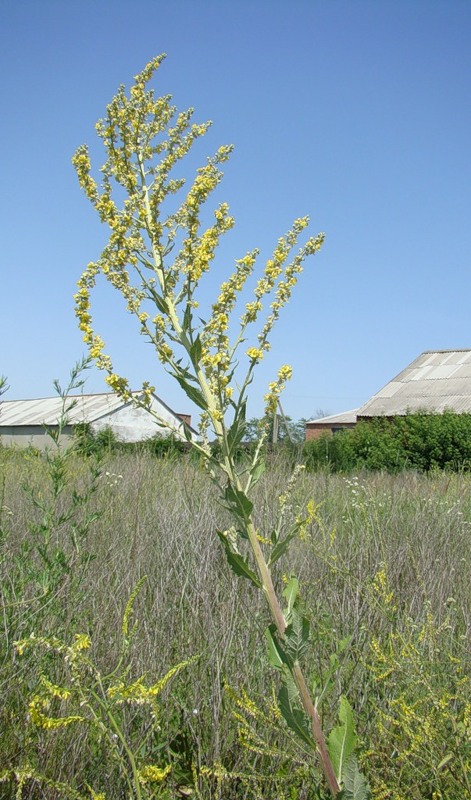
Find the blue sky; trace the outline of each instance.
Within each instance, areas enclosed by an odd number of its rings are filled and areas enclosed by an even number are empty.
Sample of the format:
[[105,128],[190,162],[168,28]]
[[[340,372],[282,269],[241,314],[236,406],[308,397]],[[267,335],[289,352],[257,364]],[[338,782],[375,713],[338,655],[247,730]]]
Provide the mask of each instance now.
[[[296,216],[310,215],[312,232],[326,231],[325,247],[309,264],[273,338],[273,348],[252,387],[249,414],[260,415],[266,386],[282,363],[291,363],[295,372],[283,398],[284,411],[295,419],[313,416],[320,409],[333,413],[359,406],[423,350],[470,347],[471,159],[471,3],[458,0],[381,0],[251,0],[93,0],[0,0],[1,152],[2,162],[0,279],[0,370],[10,381],[9,399],[49,396],[55,376],[65,383],[71,367],[85,353],[73,312],[74,287],[86,263],[98,257],[106,235],[78,186],[70,159],[79,144],[89,142],[96,166],[104,160],[93,128],[120,83],[128,83],[154,54],[169,54],[153,86],[158,94],[171,93],[178,108],[195,107],[197,120],[213,119],[214,125],[198,151],[201,163],[219,144],[233,143],[236,151],[226,169],[219,199],[228,200],[237,225],[227,237],[206,290],[208,298],[233,265],[233,260],[258,245],[265,259]],[[117,298],[102,289],[97,295],[96,322],[119,369],[136,387],[146,378],[156,386],[157,393],[177,411],[195,411],[136,335]],[[91,370],[86,385],[89,392],[105,390],[103,375]]]

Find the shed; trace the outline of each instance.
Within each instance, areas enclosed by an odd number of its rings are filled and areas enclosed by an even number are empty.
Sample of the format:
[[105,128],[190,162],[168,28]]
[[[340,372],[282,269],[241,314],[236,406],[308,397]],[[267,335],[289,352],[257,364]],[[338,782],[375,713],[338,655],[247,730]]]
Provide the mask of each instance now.
[[316,439],[323,435],[332,435],[344,430],[353,428],[357,420],[357,409],[308,421],[306,424],[306,440]]
[[457,413],[471,413],[471,349],[425,351],[388,383],[357,411],[357,419],[369,419],[373,417],[391,417],[421,411],[440,413],[447,410]]
[[353,428],[357,421],[371,419],[375,417],[391,417],[417,412],[441,413],[446,410],[458,413],[471,413],[471,349],[459,349],[457,350],[432,350],[423,352],[401,372],[381,389],[360,408],[327,417],[311,420],[306,423],[306,440],[315,439],[324,434],[333,434],[341,430]]
[[[171,434],[184,438],[184,426],[195,439],[197,434],[191,427],[191,416],[177,414],[156,395],[152,393],[150,411],[136,405],[133,400],[125,401],[115,393],[103,393],[101,394],[84,394],[67,397],[67,405],[73,404],[67,414],[67,423],[63,428],[62,439],[70,439],[73,435],[74,426],[79,423],[88,423],[95,433],[108,427],[114,432],[118,439],[124,442],[137,442],[151,437],[158,433],[167,436]],[[2,444],[32,445],[42,449],[51,441],[44,428],[57,429],[63,402],[59,396],[49,398],[9,401],[2,402],[0,406],[0,440]],[[141,392],[133,392],[135,399],[140,396]]]

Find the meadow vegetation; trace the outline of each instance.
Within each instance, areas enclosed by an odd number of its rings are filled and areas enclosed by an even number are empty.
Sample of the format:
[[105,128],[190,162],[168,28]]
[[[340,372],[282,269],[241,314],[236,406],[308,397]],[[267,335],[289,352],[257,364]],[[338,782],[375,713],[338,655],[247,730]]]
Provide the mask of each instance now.
[[[307,748],[300,747],[283,723],[275,701],[280,679],[275,672],[267,685],[267,654],[258,647],[268,620],[264,602],[255,589],[244,592],[220,550],[213,546],[214,531],[229,521],[201,464],[188,457],[156,458],[148,453],[106,454],[99,463],[73,454],[65,461],[61,492],[55,495],[49,466],[39,454],[2,448],[1,584],[2,588],[2,698],[0,774],[5,776],[0,798],[14,797],[19,774],[25,777],[19,798],[95,797],[133,797],[125,779],[123,745],[117,754],[109,746],[105,722],[93,728],[86,690],[97,692],[100,678],[105,693],[121,676],[128,687],[144,676],[144,685],[153,686],[182,660],[190,662],[152,699],[159,712],[135,695],[136,703],[115,704],[113,712],[127,742],[137,749],[137,758],[171,770],[145,797],[179,797],[189,793],[206,798],[308,798],[325,796]],[[471,621],[469,582],[471,501],[469,476],[462,474],[337,475],[322,472],[300,475],[291,500],[293,507],[311,505],[311,520],[274,579],[280,590],[287,575],[298,574],[312,627],[313,650],[306,669],[326,732],[335,726],[340,696],[346,696],[355,711],[361,761],[375,798],[443,798],[457,800],[469,792],[471,700],[467,643]],[[274,453],[256,489],[257,525],[262,536],[270,535],[291,470],[285,458]],[[71,650],[87,636],[91,647],[75,649],[75,658],[85,654],[90,663],[79,665],[82,699],[51,697],[45,679],[57,686],[70,685]],[[34,701],[50,717],[82,716],[86,721],[52,729],[34,725]],[[122,619],[130,597],[145,575],[128,622],[128,643],[123,651]],[[33,637],[50,641],[29,643],[20,657],[13,643]],[[51,638],[64,643],[70,650],[56,653]],[[84,532],[79,542],[69,535],[71,526]],[[45,526],[44,508],[56,509]],[[51,531],[48,543],[37,534]]]

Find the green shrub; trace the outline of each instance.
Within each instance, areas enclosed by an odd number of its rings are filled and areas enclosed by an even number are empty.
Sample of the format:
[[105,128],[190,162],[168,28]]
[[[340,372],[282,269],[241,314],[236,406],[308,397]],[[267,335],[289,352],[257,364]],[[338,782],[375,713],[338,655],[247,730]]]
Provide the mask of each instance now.
[[174,436],[164,436],[157,434],[156,435],[142,443],[142,445],[147,452],[157,457],[166,457],[177,458],[184,454],[188,451],[188,446],[186,442]]
[[440,414],[422,412],[391,418],[379,418],[361,421],[354,428],[333,436],[323,436],[316,440],[306,442],[303,449],[303,459],[307,468],[311,470],[326,468],[330,471],[337,472],[385,470],[394,474],[404,469],[411,469],[427,472],[433,469],[454,470],[469,470],[471,463],[471,414],[456,414],[450,410]]

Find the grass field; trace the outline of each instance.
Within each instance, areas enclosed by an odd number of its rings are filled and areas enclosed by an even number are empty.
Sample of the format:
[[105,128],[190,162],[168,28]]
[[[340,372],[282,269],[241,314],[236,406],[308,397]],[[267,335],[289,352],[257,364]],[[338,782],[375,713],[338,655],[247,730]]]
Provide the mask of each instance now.
[[[43,673],[60,686],[69,668],[62,657],[57,660],[49,648],[29,647],[21,658],[12,643],[29,637],[56,636],[70,643],[76,633],[90,635],[89,656],[102,676],[110,672],[122,654],[122,619],[129,598],[142,576],[148,576],[134,602],[135,635],[126,654],[127,682],[142,676],[151,684],[181,661],[198,655],[169,682],[160,695],[160,720],[152,735],[142,705],[120,706],[122,729],[141,743],[139,756],[173,768],[145,797],[260,798],[320,798],[326,796],[317,771],[283,725],[272,701],[277,676],[267,663],[263,633],[269,621],[262,599],[230,571],[215,532],[229,523],[204,470],[189,458],[157,459],[143,453],[108,456],[93,480],[88,459],[68,457],[61,475],[51,478],[51,468],[37,455],[4,450],[0,452],[2,629],[0,650],[3,709],[1,713],[0,798],[45,798],[106,796],[107,800],[132,797],[115,754],[88,722],[50,729],[32,726],[30,703]],[[471,514],[471,475],[437,473],[427,476],[412,473],[339,476],[302,473],[292,496],[293,509],[314,501],[314,521],[278,568],[278,583],[295,570],[311,620],[312,646],[306,667],[327,731],[335,724],[340,695],[346,695],[355,713],[361,763],[376,800],[462,799],[470,792],[471,695],[469,677]],[[290,471],[283,459],[274,456],[257,488],[255,505],[260,537],[269,536]],[[55,696],[62,715],[66,697]]]

